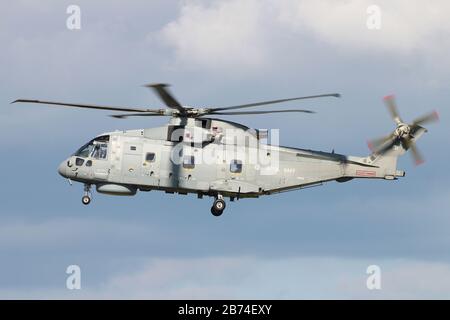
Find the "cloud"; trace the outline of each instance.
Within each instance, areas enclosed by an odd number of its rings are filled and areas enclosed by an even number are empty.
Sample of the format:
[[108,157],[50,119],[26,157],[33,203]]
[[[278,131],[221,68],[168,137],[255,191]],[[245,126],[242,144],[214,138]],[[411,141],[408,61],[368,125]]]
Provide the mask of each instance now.
[[322,1],[301,1],[285,0],[280,2],[280,20],[294,30],[299,32],[306,29],[314,34],[322,41],[328,42],[337,48],[350,50],[383,52],[387,51],[397,54],[404,54],[411,53],[415,50],[425,51],[443,36],[450,32],[450,23],[447,18],[447,13],[450,8],[450,4],[446,1],[430,1],[412,5],[409,1],[377,1],[376,5],[380,8],[381,16],[381,30],[369,30],[366,25],[369,15],[366,10],[375,3],[369,0],[332,1],[328,0]]
[[269,64],[283,63],[280,57],[291,60],[304,58],[305,55],[310,55],[309,47],[316,47],[316,50],[324,50],[317,44],[325,44],[331,49],[343,52],[350,55],[366,54],[380,56],[388,54],[395,57],[418,56],[431,63],[432,57],[443,59],[450,46],[449,36],[450,24],[446,14],[450,9],[450,4],[443,0],[430,1],[412,5],[407,1],[377,1],[381,13],[381,30],[371,30],[367,29],[368,7],[375,3],[369,0],[330,1],[267,0],[259,1],[234,1],[215,1],[211,4],[195,1],[189,1],[183,4],[177,19],[167,24],[160,33],[164,43],[172,47],[177,65],[186,67],[191,66],[228,70],[231,66],[233,72],[242,69],[267,68]]
[[[117,273],[110,273],[102,283],[89,283],[89,270],[81,269],[82,289],[78,291],[69,291],[62,286],[56,287],[42,287],[38,290],[31,286],[25,290],[0,290],[0,298],[41,298],[130,299],[383,299],[438,299],[449,298],[450,286],[450,265],[441,263],[396,259],[371,260],[367,259],[337,258],[326,256],[313,257],[309,256],[278,259],[257,258],[249,256],[230,255],[232,256],[213,256],[205,258],[153,258],[135,262],[133,267],[123,268]],[[368,276],[366,272],[368,265],[377,264],[381,270],[381,290],[368,290],[366,286]]]
[[[281,259],[254,258],[249,256],[228,256],[222,257],[167,259],[151,259],[141,264],[140,270],[112,276],[101,286],[91,288],[84,294],[96,297],[171,299],[247,299],[251,298],[266,299],[377,299],[417,299],[450,298],[450,265],[441,263],[396,259],[373,260],[327,257],[296,257]],[[377,264],[381,270],[381,290],[368,290],[366,286],[367,276],[367,266]]]
[[162,258],[152,259],[141,265],[139,270],[125,274],[114,275],[102,286],[97,289],[102,294],[115,293],[122,297],[131,296],[138,298],[175,299],[183,297],[192,299],[211,298],[227,298],[234,297],[239,289],[235,288],[238,283],[251,275],[255,261],[245,257],[209,257],[205,258],[166,259]]
[[166,25],[161,32],[164,41],[170,46],[174,48],[175,56],[179,64],[188,64],[202,65],[212,68],[221,68],[245,66],[252,68],[257,67],[266,62],[265,52],[264,33],[260,28],[265,22],[262,14],[263,8],[259,2],[254,0],[246,1],[233,0],[225,2],[214,2],[208,6],[193,2],[187,2],[181,8],[179,17],[174,21]]

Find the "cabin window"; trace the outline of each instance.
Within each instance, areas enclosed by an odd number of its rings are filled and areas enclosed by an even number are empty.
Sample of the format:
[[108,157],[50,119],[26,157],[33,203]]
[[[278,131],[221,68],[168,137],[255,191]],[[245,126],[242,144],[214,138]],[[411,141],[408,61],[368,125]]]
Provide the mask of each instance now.
[[92,165],[92,160],[88,160],[86,163],[86,167],[91,167]]
[[107,144],[105,143],[96,143],[95,145],[94,143],[94,148],[91,156],[95,159],[106,159],[107,155]]
[[183,157],[183,168],[189,169],[193,169],[195,166],[195,157],[190,155],[187,155]]
[[130,150],[132,151],[136,151],[136,146],[130,146]]
[[148,162],[154,162],[155,160],[155,153],[151,152],[147,153],[146,152],[146,156],[145,161]]
[[232,160],[230,164],[230,172],[233,173],[241,173],[242,171],[242,161],[238,160]]

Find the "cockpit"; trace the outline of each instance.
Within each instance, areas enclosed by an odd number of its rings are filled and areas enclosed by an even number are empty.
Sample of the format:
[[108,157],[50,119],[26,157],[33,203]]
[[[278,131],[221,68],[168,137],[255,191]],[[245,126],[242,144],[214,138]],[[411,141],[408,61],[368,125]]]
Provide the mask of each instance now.
[[73,155],[79,157],[85,158],[90,157],[94,159],[106,159],[108,154],[109,135],[104,135],[95,138],[90,141],[77,150]]

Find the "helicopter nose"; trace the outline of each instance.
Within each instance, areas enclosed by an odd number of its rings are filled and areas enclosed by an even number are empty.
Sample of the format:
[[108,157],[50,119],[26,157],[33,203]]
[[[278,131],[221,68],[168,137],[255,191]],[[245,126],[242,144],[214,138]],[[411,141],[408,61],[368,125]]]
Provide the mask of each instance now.
[[58,172],[61,176],[65,178],[67,177],[66,170],[67,166],[65,161],[61,163],[58,168]]

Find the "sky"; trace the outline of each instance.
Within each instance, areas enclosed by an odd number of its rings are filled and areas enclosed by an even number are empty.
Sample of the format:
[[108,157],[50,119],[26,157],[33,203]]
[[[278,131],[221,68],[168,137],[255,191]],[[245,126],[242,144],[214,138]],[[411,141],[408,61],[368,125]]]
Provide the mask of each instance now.
[[[384,299],[450,299],[450,228],[449,146],[450,26],[448,1],[301,0],[131,1],[1,1],[0,38],[0,160],[0,298],[49,299],[114,298],[161,299]],[[393,131],[394,125],[381,99],[384,95],[395,94],[402,117],[408,121],[436,109],[441,122],[427,126],[429,132],[417,143],[427,162],[416,168],[407,154],[400,159],[398,168],[406,171],[406,177],[395,181],[354,180],[345,184],[328,183],[324,186],[230,203],[220,219],[210,214],[211,199],[172,195],[158,192],[140,193],[133,197],[113,197],[94,193],[90,206],[81,205],[82,184],[71,185],[56,173],[59,164],[88,140],[101,133],[121,129],[145,128],[163,125],[168,118],[112,119],[108,112],[10,103],[18,98],[158,108],[163,105],[143,84],[153,82],[170,83],[172,92],[182,104],[192,106],[222,106],[339,91],[343,98],[291,102],[281,106],[314,109],[317,114],[285,114],[227,117],[251,127],[280,129],[280,143],[284,145],[361,156],[370,154],[365,141]],[[81,271],[81,290],[68,290],[66,268],[77,264]],[[75,4],[81,9],[81,29],[67,29],[67,6]],[[366,285],[369,265],[378,265],[381,272],[381,290],[369,290]],[[381,11],[380,29],[369,29],[367,24],[373,4]]]

